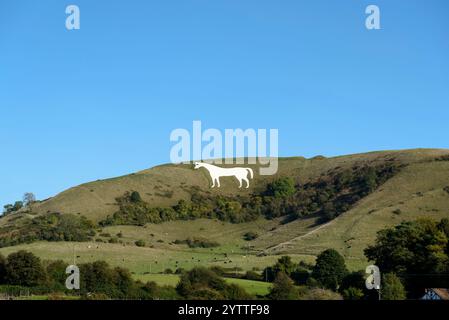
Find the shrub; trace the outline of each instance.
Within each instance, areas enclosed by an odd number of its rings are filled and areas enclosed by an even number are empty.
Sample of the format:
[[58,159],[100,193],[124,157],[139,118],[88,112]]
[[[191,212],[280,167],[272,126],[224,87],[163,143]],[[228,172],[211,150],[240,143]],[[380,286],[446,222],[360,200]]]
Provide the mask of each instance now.
[[142,200],[141,196],[140,196],[139,192],[135,191],[133,191],[130,196],[130,198],[131,202],[136,203],[141,202]]
[[393,273],[387,273],[383,275],[382,288],[382,296],[381,296],[383,300],[404,300],[406,297],[406,293],[403,285],[400,279]]
[[359,300],[363,298],[364,297],[364,293],[361,289],[353,287],[349,287],[349,288],[342,290],[342,295],[345,301],[346,300]]
[[267,194],[276,198],[289,197],[287,196],[293,195],[296,191],[294,181],[293,179],[289,177],[284,177],[286,178],[281,178],[267,185]]
[[203,238],[197,237],[193,237],[195,238],[189,238],[185,240],[175,240],[174,243],[177,244],[186,244],[191,248],[209,248],[218,247],[220,243]]
[[179,282],[176,288],[176,290],[181,297],[188,299],[215,300],[222,299],[249,299],[250,295],[247,294],[244,289],[234,284],[230,285],[225,282],[221,277],[211,270],[203,267],[196,267],[189,271],[182,274]]
[[146,242],[145,241],[140,239],[140,240],[135,241],[135,245],[139,247],[144,247],[146,246]]
[[333,291],[325,289],[319,288],[311,288],[313,289],[308,289],[305,293],[301,294],[299,298],[301,300],[342,300],[342,296],[339,294]]
[[254,271],[247,271],[244,277],[246,279],[251,280],[260,281],[262,280],[262,276],[258,273]]
[[250,241],[256,239],[258,236],[259,235],[255,232],[249,232],[245,233],[243,237],[245,239],[243,240]]
[[272,289],[271,289],[269,294],[269,298],[275,300],[294,300],[298,299],[298,290],[294,287],[293,282],[284,272],[279,272],[276,276],[275,280],[274,280]]

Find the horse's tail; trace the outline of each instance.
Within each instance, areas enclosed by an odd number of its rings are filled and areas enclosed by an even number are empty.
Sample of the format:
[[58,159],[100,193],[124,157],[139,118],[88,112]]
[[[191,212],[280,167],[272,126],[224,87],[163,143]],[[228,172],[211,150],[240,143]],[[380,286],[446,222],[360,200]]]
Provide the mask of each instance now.
[[253,179],[253,170],[250,168],[245,168],[248,172],[249,170],[250,176],[250,178]]

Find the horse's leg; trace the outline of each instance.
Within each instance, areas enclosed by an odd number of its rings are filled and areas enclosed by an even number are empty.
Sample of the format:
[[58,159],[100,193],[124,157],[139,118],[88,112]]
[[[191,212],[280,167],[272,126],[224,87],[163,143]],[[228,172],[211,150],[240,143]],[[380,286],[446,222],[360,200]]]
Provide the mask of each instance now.
[[219,175],[216,179],[218,186],[219,189],[220,187]]
[[215,177],[213,176],[211,176],[212,181],[212,185],[211,188],[214,188],[215,186]]
[[249,181],[245,176],[244,180],[246,183],[246,188],[249,188]]
[[238,180],[239,182],[239,188],[243,187],[242,186],[242,180],[239,176]]

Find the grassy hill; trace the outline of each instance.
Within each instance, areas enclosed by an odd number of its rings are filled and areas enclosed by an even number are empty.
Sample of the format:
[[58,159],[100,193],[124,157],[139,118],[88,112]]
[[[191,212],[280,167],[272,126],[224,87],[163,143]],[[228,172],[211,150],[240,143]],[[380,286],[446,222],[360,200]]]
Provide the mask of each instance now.
[[[187,268],[198,264],[222,266],[250,270],[254,267],[261,268],[273,262],[282,254],[289,254],[296,260],[313,261],[316,254],[327,248],[335,248],[345,256],[351,269],[363,268],[367,263],[363,255],[363,249],[374,240],[377,230],[419,217],[432,217],[436,219],[449,216],[449,191],[449,163],[449,150],[435,149],[410,150],[374,152],[329,158],[317,157],[310,159],[299,157],[279,159],[279,172],[274,176],[259,176],[257,166],[251,166],[256,173],[249,189],[238,189],[234,178],[221,178],[221,189],[210,189],[207,172],[194,169],[189,165],[164,165],[125,176],[87,183],[67,190],[47,200],[34,204],[30,213],[25,210],[0,219],[0,228],[8,227],[12,228],[23,221],[52,212],[68,213],[85,216],[96,223],[117,211],[118,207],[115,199],[128,191],[138,191],[144,201],[155,207],[165,207],[175,205],[181,198],[189,202],[194,189],[212,197],[223,195],[227,196],[248,195],[265,190],[267,184],[281,177],[293,177],[300,185],[326,178],[333,173],[356,167],[380,165],[394,163],[401,166],[400,170],[375,190],[355,203],[350,209],[329,222],[322,224],[318,223],[319,216],[312,215],[286,223],[280,218],[269,220],[262,217],[255,221],[234,224],[213,219],[203,219],[184,221],[172,221],[142,226],[108,226],[97,232],[95,238],[106,242],[120,233],[120,243],[89,242],[85,243],[55,242],[38,242],[2,248],[0,252],[4,254],[24,248],[32,251],[46,259],[60,258],[69,261],[73,258],[73,245],[80,262],[104,259],[116,265],[128,266],[136,274],[161,271],[167,268]],[[220,244],[213,248],[190,248],[185,244],[173,242],[193,237],[202,237]],[[249,231],[256,232],[260,237],[251,241],[245,241],[242,236]],[[145,240],[145,247],[136,247],[135,240]]]

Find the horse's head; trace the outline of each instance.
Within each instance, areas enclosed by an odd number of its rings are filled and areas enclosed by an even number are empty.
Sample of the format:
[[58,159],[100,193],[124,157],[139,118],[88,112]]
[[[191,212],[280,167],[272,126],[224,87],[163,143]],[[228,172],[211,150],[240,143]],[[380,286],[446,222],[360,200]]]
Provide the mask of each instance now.
[[202,164],[199,162],[195,162],[194,165],[194,169],[198,169],[202,167]]

